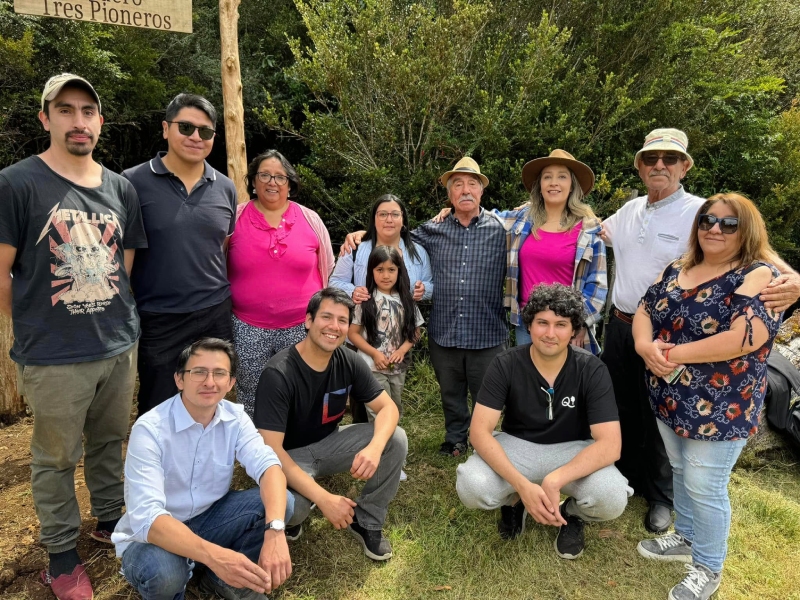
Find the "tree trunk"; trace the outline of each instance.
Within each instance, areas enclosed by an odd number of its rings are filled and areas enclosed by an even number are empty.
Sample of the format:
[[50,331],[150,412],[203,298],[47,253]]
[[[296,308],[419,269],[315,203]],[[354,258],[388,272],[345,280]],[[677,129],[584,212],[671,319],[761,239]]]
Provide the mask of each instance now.
[[13,340],[12,326],[11,319],[0,314],[0,422],[9,423],[24,413],[25,407],[21,397],[17,392],[17,376],[16,365],[9,357],[9,353]]
[[249,200],[249,194],[245,182],[247,163],[244,130],[244,116],[238,42],[238,24],[240,0],[220,0],[219,7],[220,19],[221,69],[228,175],[232,179],[236,186],[240,203]]

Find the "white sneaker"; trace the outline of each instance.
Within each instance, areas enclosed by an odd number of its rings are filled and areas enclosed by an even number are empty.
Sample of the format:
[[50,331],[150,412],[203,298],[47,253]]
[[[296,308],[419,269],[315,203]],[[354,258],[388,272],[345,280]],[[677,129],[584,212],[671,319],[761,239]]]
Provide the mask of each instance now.
[[407,480],[407,475],[405,471],[401,469],[400,478],[399,476],[399,481],[402,482]]

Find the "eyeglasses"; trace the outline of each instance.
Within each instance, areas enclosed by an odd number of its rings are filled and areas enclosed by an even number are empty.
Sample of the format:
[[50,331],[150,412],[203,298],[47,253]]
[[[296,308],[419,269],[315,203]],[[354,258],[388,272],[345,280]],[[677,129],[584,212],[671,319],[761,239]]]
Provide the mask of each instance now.
[[198,130],[200,138],[205,141],[211,140],[215,136],[215,131],[213,128],[205,126],[198,126],[188,122],[166,121],[170,124],[177,124],[179,133],[187,137],[192,136],[196,130]]
[[289,181],[288,177],[284,175],[273,175],[269,173],[265,172],[257,172],[256,175],[259,181],[263,183],[269,183],[273,179],[280,186],[286,185]]
[[180,373],[184,374],[188,372],[191,380],[197,382],[205,382],[210,372],[212,374],[213,380],[217,383],[224,383],[230,378],[231,374],[229,371],[222,369],[216,369],[212,371],[205,368],[196,368],[189,370],[183,369]]
[[660,158],[665,166],[673,166],[680,160],[685,160],[682,155],[675,153],[667,153],[661,154],[653,152],[654,153],[643,153],[640,158],[642,163],[647,166],[655,166]]
[[698,227],[700,230],[707,231],[711,230],[718,222],[720,226],[720,231],[724,234],[734,234],[738,229],[739,219],[735,217],[718,217],[708,214],[701,214],[698,218]]
[[390,216],[394,220],[398,220],[402,218],[402,212],[396,211],[394,212],[380,211],[375,214],[379,220],[386,221]]

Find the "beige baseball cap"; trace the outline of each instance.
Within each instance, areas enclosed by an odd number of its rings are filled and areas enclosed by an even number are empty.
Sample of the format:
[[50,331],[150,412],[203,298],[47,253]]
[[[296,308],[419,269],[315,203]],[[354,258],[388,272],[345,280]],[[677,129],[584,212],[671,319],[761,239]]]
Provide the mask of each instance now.
[[41,99],[41,109],[44,110],[45,102],[52,101],[68,83],[84,89],[90,93],[98,103],[98,111],[102,112],[99,96],[91,83],[82,77],[69,73],[63,73],[52,77],[45,84]]

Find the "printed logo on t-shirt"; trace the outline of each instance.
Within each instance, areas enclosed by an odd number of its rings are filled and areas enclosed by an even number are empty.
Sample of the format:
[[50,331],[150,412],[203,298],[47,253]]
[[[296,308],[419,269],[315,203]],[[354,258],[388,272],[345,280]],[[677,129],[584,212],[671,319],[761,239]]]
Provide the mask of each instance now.
[[573,396],[568,396],[563,398],[561,402],[562,406],[569,408],[575,408],[575,397]]
[[[341,418],[345,411],[346,404],[352,385],[346,388],[326,393],[323,398],[323,405],[322,424],[326,424]],[[333,414],[330,411],[338,411]]]
[[63,302],[71,315],[103,312],[115,295],[120,294],[116,283],[121,278],[115,274],[121,267],[116,258],[118,248],[114,236],[117,231],[122,235],[122,229],[118,218],[113,212],[103,213],[88,212],[72,209],[60,209],[58,202],[49,212],[50,217],[37,240],[37,246],[47,235],[51,254],[56,258],[51,265],[51,272],[54,277],[50,287],[58,290],[51,296],[52,306],[56,306],[59,301]]

